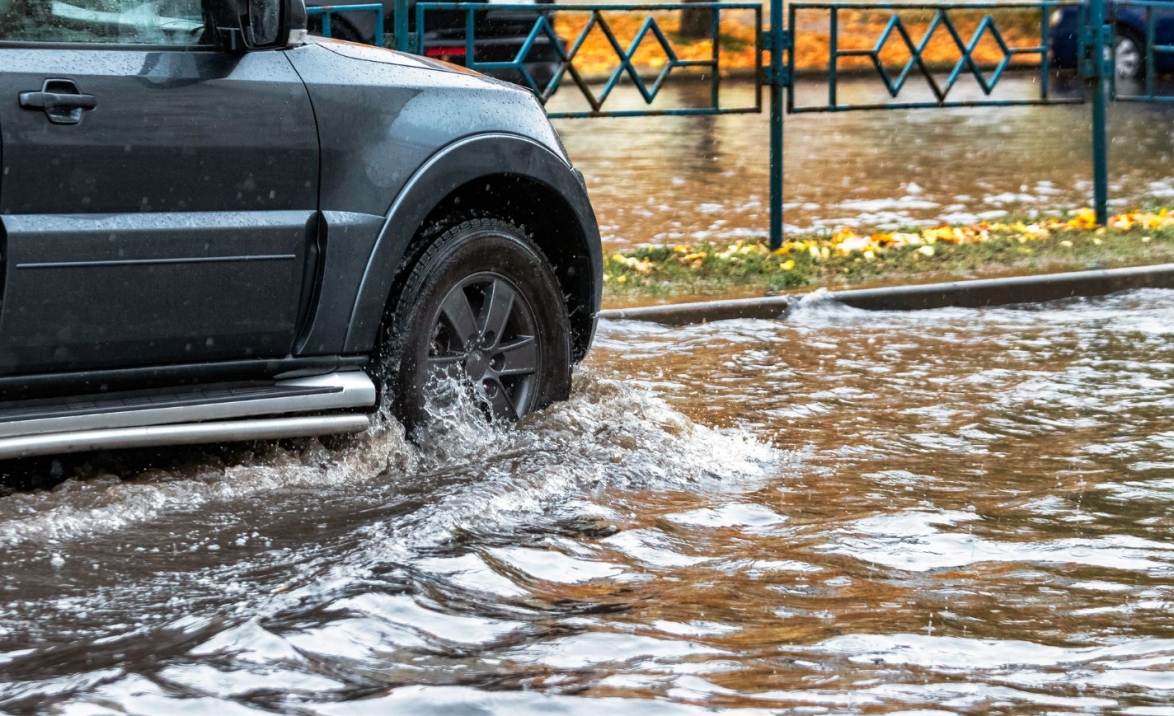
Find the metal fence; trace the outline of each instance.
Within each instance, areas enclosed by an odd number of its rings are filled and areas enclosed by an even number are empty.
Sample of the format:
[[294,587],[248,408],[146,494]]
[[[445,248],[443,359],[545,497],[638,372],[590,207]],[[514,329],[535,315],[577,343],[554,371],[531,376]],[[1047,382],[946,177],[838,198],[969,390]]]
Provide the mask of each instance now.
[[[421,2],[416,5],[415,31],[406,45],[419,53],[426,52],[427,14],[436,11],[458,11],[465,14],[465,65],[470,69],[483,72],[516,71],[545,104],[568,76],[591,107],[590,111],[548,113],[553,118],[630,117],[662,115],[706,115],[762,112],[761,83],[755,82],[755,104],[749,107],[722,107],[719,100],[723,71],[720,48],[721,12],[744,11],[753,13],[756,38],[763,34],[762,7],[760,3],[710,2],[589,6],[570,5],[557,7],[559,13],[583,14],[589,17],[574,39],[565,47],[546,15],[539,16],[513,60],[491,62],[477,59],[475,50],[476,32],[475,13],[487,11],[485,3]],[[627,78],[648,106],[654,102],[672,71],[690,68],[708,70],[709,100],[708,106],[618,111],[603,110],[603,105],[619,83]],[[672,44],[651,12],[685,11],[710,12],[709,37],[712,49],[710,58],[703,60],[685,60],[679,58]],[[601,31],[618,60],[618,65],[606,78],[598,92],[594,91],[574,63],[585,41],[596,28]],[[549,81],[540,86],[525,65],[537,39],[543,36],[550,40],[560,61],[560,67]],[[650,85],[633,62],[634,56],[650,35],[665,53],[667,61]],[[647,14],[633,38],[625,47],[617,38],[604,15],[608,13],[636,13]],[[533,4],[495,4],[491,5],[494,12],[536,12]],[[760,74],[762,53],[756,50],[756,76]]]
[[[1171,6],[1170,0],[1105,0],[956,4],[830,3],[791,3],[785,10],[783,0],[769,0],[769,24],[764,23],[762,3],[716,2],[536,6],[453,2],[418,2],[411,17],[407,0],[395,0],[391,45],[402,52],[426,53],[429,14],[443,11],[464,13],[463,56],[470,70],[514,72],[545,104],[561,86],[574,85],[591,109],[577,112],[550,112],[551,117],[575,118],[636,117],[659,115],[713,115],[764,111],[763,90],[767,90],[769,153],[770,246],[782,246],[784,115],[823,112],[1038,105],[1089,104],[1091,117],[1094,206],[1098,224],[1106,223],[1108,200],[1106,106],[1109,101],[1170,102],[1174,97],[1157,92],[1155,56],[1174,52],[1174,45],[1157,44],[1155,8]],[[734,12],[754,14],[754,103],[745,107],[726,107],[720,101],[724,67],[721,46],[722,17]],[[798,104],[795,91],[795,42],[800,38],[797,14],[803,12],[826,15],[828,31],[827,101],[816,104]],[[1085,86],[1084,97],[1054,97],[1050,90],[1049,15],[1058,8],[1077,7],[1079,14],[1079,74]],[[1141,94],[1119,93],[1112,68],[1116,43],[1116,13],[1123,7],[1141,8],[1145,14],[1145,82]],[[532,28],[511,60],[478,60],[476,13],[489,9],[534,14]],[[704,59],[682,59],[654,14],[686,10],[708,12],[711,55]],[[675,69],[700,69],[706,72],[710,99],[706,106],[651,107]],[[892,102],[856,104],[843,102],[839,93],[840,65],[865,59]],[[990,97],[1016,57],[1033,57],[1038,65],[1038,96],[1024,99],[1000,99]],[[575,63],[587,37],[597,28],[606,39],[619,64],[593,87]],[[842,46],[839,23],[846,11],[889,15],[873,45],[867,48]],[[1006,41],[994,13],[1016,9],[1039,14],[1038,44],[1012,47]],[[931,40],[945,36],[958,52],[958,60],[940,82],[924,55]],[[656,77],[646,78],[634,62],[635,54],[650,36],[660,45],[667,59]],[[557,68],[546,82],[536,80],[526,63],[538,42],[554,47]],[[549,17],[551,12],[586,14],[587,20],[576,36],[564,45]],[[323,34],[330,35],[330,17],[337,13],[375,11],[382,31],[383,10],[381,5],[342,5],[313,8],[310,12],[323,15]],[[621,83],[633,86],[646,106],[640,109],[611,110],[604,106]],[[632,41],[621,44],[606,17],[635,16],[642,21]],[[996,42],[1003,59],[984,71],[973,55],[985,36]],[[893,74],[881,54],[894,37],[908,53],[909,59]],[[952,99],[951,93],[963,76],[972,76],[984,95],[981,99]],[[924,81],[933,99],[925,101],[902,101],[902,94],[912,76]],[[917,41],[900,13],[923,12],[931,18]],[[956,15],[983,13],[969,39],[960,32]]]
[[[842,49],[839,44],[838,19],[841,11],[859,11],[862,6],[851,4],[792,3],[789,8],[789,27],[796,27],[796,15],[802,11],[818,11],[827,13],[829,26],[828,99],[827,104],[815,106],[796,106],[794,99],[794,84],[789,84],[787,112],[792,113],[825,112],[878,109],[913,109],[991,106],[1012,106],[1081,103],[1081,99],[1049,97],[1051,67],[1048,49],[1048,18],[1052,11],[1070,3],[1046,3],[969,4],[958,6],[903,4],[874,4],[866,6],[864,10],[892,12],[874,46],[868,49]],[[870,60],[889,96],[897,100],[913,71],[926,83],[936,100],[928,102],[894,102],[858,105],[840,103],[837,94],[839,60],[858,56]],[[1038,59],[1039,98],[1035,99],[950,101],[949,94],[964,73],[972,76],[983,93],[990,97],[1013,58],[1027,55]],[[1029,47],[1008,47],[993,16],[989,14],[983,16],[969,39],[964,39],[951,16],[957,12],[1023,9],[1039,13],[1039,43]],[[959,58],[943,82],[939,82],[923,55],[930,42],[943,33],[959,52]],[[972,56],[983,35],[991,36],[997,42],[1003,57],[987,75]],[[893,36],[898,37],[911,56],[894,78],[886,68],[881,57],[882,50]],[[919,41],[915,43],[898,10],[931,12],[931,18]],[[788,61],[793,71],[794,52]]]

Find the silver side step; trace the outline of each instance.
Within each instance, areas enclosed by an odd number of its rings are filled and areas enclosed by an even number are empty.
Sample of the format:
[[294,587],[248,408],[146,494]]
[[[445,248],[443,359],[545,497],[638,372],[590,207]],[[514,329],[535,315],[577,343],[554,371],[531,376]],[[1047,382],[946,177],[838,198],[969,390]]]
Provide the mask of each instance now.
[[376,389],[369,376],[363,371],[350,371],[281,381],[261,387],[190,389],[171,395],[98,396],[52,404],[0,409],[0,439],[56,433],[76,433],[158,425],[197,423],[261,416],[274,416],[373,407],[376,400]]
[[361,432],[369,428],[369,417],[364,414],[335,415],[257,419],[89,430],[0,438],[0,459],[4,459],[105,449],[143,447],[316,436],[329,434]]

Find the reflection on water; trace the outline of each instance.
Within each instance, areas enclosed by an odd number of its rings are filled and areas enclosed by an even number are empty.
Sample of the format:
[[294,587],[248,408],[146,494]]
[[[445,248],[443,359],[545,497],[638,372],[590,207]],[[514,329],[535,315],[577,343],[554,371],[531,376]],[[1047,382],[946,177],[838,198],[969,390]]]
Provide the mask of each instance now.
[[[882,227],[1027,215],[1092,205],[1090,108],[1069,106],[942,109],[791,115],[785,119],[785,222],[791,230],[848,226]],[[708,117],[665,117],[555,121],[574,162],[584,171],[608,248],[707,239],[719,241],[766,234],[768,217],[768,147],[766,114]],[[1172,121],[1174,109],[1168,105],[1116,103],[1110,107],[1110,208],[1128,210],[1149,200],[1169,204],[1174,194]],[[840,78],[840,101],[858,103],[884,101],[882,85],[875,77]],[[708,103],[708,86],[666,85],[656,106],[690,106]],[[1038,98],[1037,78],[1027,73],[1003,78],[992,99]],[[826,85],[809,80],[798,84],[797,103],[826,103]],[[752,86],[732,85],[722,95],[723,106],[753,106]],[[644,105],[630,88],[608,100],[611,108],[633,109]],[[1055,80],[1052,92],[1055,97],[1079,97],[1083,86],[1074,80]],[[979,99],[982,95],[972,78],[962,78],[951,99]],[[572,86],[555,95],[550,109],[580,109]],[[928,99],[912,77],[902,101]]]
[[0,600],[0,711],[79,714],[268,713],[701,714],[715,708],[861,713],[908,711],[1161,713],[1174,693],[1174,431],[1174,292],[1144,291],[1099,300],[1021,308],[867,314],[816,300],[802,305],[783,322],[739,321],[671,329],[636,323],[607,323],[571,399],[513,429],[478,433],[455,420],[450,443],[416,450],[392,426],[360,439],[197,454],[182,464],[125,479],[93,467],[49,492],[19,492],[0,499],[0,533],[6,557]]

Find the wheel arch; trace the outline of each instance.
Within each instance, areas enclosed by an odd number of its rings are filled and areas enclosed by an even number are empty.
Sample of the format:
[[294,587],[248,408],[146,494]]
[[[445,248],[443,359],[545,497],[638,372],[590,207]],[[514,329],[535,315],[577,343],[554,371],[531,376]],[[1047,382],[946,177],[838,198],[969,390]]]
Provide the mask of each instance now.
[[1118,33],[1123,31],[1130,35],[1139,42],[1139,46],[1144,52],[1144,45],[1146,33],[1144,14],[1135,15],[1124,14],[1116,16],[1115,23]]
[[574,360],[581,359],[589,347],[600,305],[602,258],[598,227],[581,180],[565,162],[546,147],[530,139],[510,134],[477,135],[453,142],[432,156],[414,175],[393,203],[368,261],[350,316],[344,347],[347,353],[369,352],[375,347],[378,331],[388,307],[394,302],[411,267],[432,241],[443,232],[447,222],[470,216],[493,216],[523,227],[550,261],[564,295],[572,325]]

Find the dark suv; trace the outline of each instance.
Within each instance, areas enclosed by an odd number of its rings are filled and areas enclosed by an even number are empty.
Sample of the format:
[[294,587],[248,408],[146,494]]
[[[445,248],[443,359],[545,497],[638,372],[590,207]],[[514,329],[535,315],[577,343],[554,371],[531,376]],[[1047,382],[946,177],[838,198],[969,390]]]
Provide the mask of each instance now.
[[511,420],[568,395],[572,364],[586,355],[602,291],[600,235],[583,185],[537,100],[528,91],[425,58],[306,36],[302,0],[147,0],[0,0],[0,202],[3,278],[0,308],[0,458],[114,447],[304,436],[364,430],[381,401],[414,430],[425,421],[429,386],[439,380],[462,386],[491,415]]

